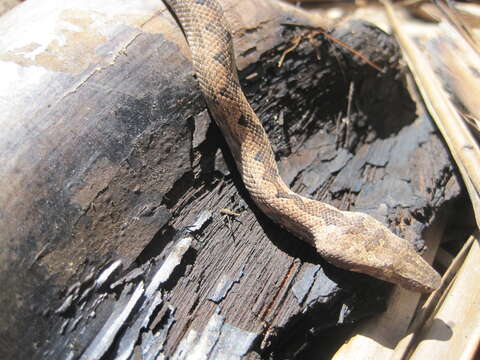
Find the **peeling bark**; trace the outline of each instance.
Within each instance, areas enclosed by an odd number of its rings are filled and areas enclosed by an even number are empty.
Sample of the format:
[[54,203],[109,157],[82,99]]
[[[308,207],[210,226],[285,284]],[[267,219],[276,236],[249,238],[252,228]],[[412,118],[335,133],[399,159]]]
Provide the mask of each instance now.
[[[136,1],[112,11],[108,5],[98,5],[96,24],[86,1],[79,5],[66,0],[58,20],[89,25],[83,28],[88,35],[67,50],[76,55],[63,58],[65,47],[52,55],[64,60],[63,73],[44,57],[25,60],[13,37],[27,25],[10,26],[13,19],[24,25],[39,9],[48,14],[55,2],[27,3],[10,18],[0,20],[0,29],[8,29],[0,39],[7,44],[0,54],[0,72],[15,70],[8,88],[0,92],[0,109],[5,116],[4,131],[0,136],[1,189],[0,280],[6,290],[0,294],[1,358],[131,359],[141,355],[144,359],[201,357],[216,358],[294,357],[308,344],[310,335],[340,324],[353,322],[382,310],[390,286],[380,281],[335,268],[322,260],[312,249],[272,223],[254,206],[245,190],[224,141],[211,119],[196,85],[182,34],[160,2],[157,9]],[[308,16],[294,9],[268,1],[247,1],[225,1],[225,8],[233,21],[242,86],[270,136],[284,179],[294,190],[344,209],[360,210],[371,214],[421,249],[423,236],[440,211],[447,211],[449,201],[459,196],[460,188],[446,149],[427,115],[415,113],[415,105],[404,86],[398,50],[391,38],[369,24],[354,22],[339,25],[331,35],[355,48],[384,70],[382,74],[344,49],[304,27],[281,24],[297,22],[311,25]],[[87,62],[79,60],[86,40],[101,32]],[[281,57],[299,35],[303,39],[278,67]],[[42,30],[55,27],[49,19]],[[30,29],[31,43],[35,42],[35,29]]]

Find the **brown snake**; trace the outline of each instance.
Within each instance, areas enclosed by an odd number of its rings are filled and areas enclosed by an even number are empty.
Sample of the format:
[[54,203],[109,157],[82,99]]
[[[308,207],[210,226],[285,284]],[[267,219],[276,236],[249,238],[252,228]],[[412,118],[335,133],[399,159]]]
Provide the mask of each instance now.
[[341,268],[362,273],[397,284],[415,291],[430,292],[439,287],[441,279],[438,274],[415,250],[411,244],[395,235],[373,217],[362,213],[341,211],[327,204],[302,197],[290,190],[280,177],[268,137],[259,120],[246,99],[239,82],[234,57],[232,38],[221,7],[216,0],[164,0],[179,22],[185,34],[192,53],[193,66],[208,106],[216,123],[220,128],[230,148],[244,183],[254,201],[263,212],[278,224],[316,248],[319,254],[327,261]]

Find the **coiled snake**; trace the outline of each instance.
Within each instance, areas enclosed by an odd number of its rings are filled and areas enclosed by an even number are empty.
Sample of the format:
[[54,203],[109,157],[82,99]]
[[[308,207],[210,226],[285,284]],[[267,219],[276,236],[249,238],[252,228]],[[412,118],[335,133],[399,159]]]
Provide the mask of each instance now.
[[440,286],[440,278],[436,271],[416,252],[411,244],[395,235],[373,217],[363,213],[341,211],[327,204],[302,197],[290,190],[280,177],[269,140],[258,118],[249,104],[240,86],[235,64],[232,38],[221,7],[217,0],[164,0],[179,22],[185,34],[192,53],[193,64],[201,89],[213,118],[221,130],[230,148],[244,183],[253,200],[262,211],[278,224],[313,246],[324,259],[341,268],[362,273],[397,284],[414,291],[431,292]]

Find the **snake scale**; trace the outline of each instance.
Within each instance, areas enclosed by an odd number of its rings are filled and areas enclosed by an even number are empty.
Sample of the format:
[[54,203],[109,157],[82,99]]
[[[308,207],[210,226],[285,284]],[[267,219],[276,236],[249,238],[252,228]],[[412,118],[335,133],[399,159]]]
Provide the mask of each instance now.
[[317,252],[328,262],[341,268],[362,273],[397,284],[413,291],[430,292],[439,287],[441,280],[438,274],[415,250],[411,244],[395,235],[377,220],[365,213],[341,211],[327,204],[300,196],[289,189],[280,176],[268,137],[259,119],[249,104],[240,86],[235,63],[232,36],[219,3],[215,0],[163,0],[182,27],[192,53],[192,62],[200,87],[213,118],[225,137],[246,187],[257,206],[276,223],[316,248]]

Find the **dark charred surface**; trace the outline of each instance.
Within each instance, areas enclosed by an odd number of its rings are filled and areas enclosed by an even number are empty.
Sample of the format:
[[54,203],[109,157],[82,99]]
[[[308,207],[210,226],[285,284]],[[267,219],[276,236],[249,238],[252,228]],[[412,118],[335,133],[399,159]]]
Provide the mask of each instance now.
[[[232,358],[267,356],[277,358],[294,357],[317,334],[336,325],[354,322],[382,310],[390,285],[361,275],[340,270],[325,263],[310,247],[274,225],[254,207],[243,187],[225,143],[206,110],[182,47],[164,27],[162,35],[122,26],[100,50],[123,49],[110,65],[90,64],[85,73],[64,75],[27,93],[16,119],[18,126],[0,139],[3,183],[0,246],[0,280],[5,291],[0,294],[0,358],[121,358],[130,359],[133,353],[152,359],[160,353],[178,356],[195,351],[208,351],[209,358],[228,351]],[[285,179],[296,191],[339,207],[367,211],[422,249],[422,235],[448,201],[459,196],[460,190],[446,149],[426,114],[416,117],[415,106],[403,85],[398,51],[391,38],[374,27],[356,22],[340,25],[331,35],[355,48],[384,70],[383,74],[310,28],[279,25],[293,19],[279,16],[280,8],[268,5],[271,21],[258,20],[260,25],[237,31],[239,61],[261,57],[241,70],[240,77],[248,97],[267,129]],[[285,55],[282,67],[277,64],[296,37],[302,38],[295,50]]]

